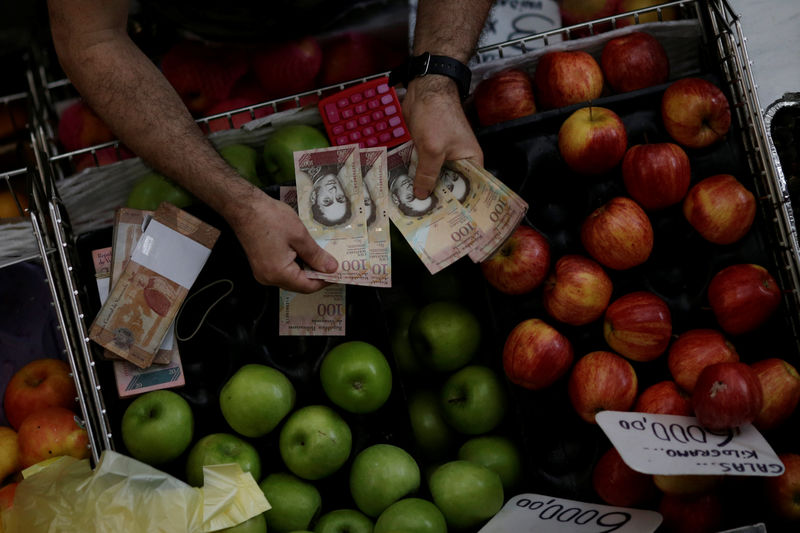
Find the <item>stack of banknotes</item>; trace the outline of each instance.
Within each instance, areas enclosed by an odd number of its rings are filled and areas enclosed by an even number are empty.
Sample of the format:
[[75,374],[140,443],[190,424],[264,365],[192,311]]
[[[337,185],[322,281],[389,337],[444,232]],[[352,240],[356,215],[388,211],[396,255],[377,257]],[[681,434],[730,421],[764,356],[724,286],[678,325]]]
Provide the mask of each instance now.
[[296,188],[282,188],[281,199],[293,206],[316,242],[339,261],[339,269],[333,273],[322,273],[306,267],[307,277],[329,281],[335,285],[312,295],[301,295],[281,289],[279,334],[284,335],[344,335],[344,284],[391,288],[392,273],[389,222],[393,222],[431,274],[436,273],[466,255],[477,263],[486,260],[501,246],[522,220],[528,208],[527,203],[492,174],[467,160],[447,161],[433,192],[427,199],[416,199],[412,189],[419,158],[412,140],[389,151],[385,147],[360,149],[357,144],[294,152]]

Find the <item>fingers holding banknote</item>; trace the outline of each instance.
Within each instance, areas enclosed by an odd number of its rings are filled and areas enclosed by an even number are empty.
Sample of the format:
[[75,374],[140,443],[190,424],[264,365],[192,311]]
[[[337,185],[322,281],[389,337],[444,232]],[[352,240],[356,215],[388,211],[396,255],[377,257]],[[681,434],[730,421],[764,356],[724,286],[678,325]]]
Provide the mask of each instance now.
[[309,279],[296,261],[298,257],[314,269],[325,272],[334,272],[337,268],[337,260],[316,244],[295,212],[287,205],[262,194],[253,199],[249,210],[232,223],[233,228],[246,253],[255,278],[260,284],[273,285],[295,292],[310,293],[318,290],[329,284],[321,280]]
[[445,160],[469,159],[478,166],[483,166],[483,154],[470,125],[465,116],[455,84],[448,78],[441,76],[427,76],[411,81],[403,105],[403,111],[418,152],[419,160],[414,183],[414,193],[417,198],[427,198],[435,185],[442,166]]

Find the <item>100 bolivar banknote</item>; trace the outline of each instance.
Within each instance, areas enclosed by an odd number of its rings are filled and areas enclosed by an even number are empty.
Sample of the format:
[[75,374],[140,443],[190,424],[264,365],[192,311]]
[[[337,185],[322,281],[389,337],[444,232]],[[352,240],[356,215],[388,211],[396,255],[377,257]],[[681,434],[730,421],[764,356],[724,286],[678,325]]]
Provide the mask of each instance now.
[[[280,336],[340,336],[345,335],[346,309],[346,286],[342,284],[332,284],[316,292],[309,294],[303,294],[279,288],[279,309],[278,330]],[[297,194],[296,187],[282,186],[280,190],[280,200],[297,210]]]
[[317,244],[338,260],[338,270],[333,273],[324,273],[305,267],[308,278],[319,279],[335,283],[366,284],[370,269],[369,249],[364,198],[364,192],[358,144],[294,152],[298,215]]
[[481,233],[479,240],[468,256],[475,262],[479,263],[489,258],[508,238],[522,220],[528,208],[528,204],[518,195],[489,172],[468,160],[447,161],[439,178],[468,211]]
[[469,253],[481,242],[482,234],[469,212],[458,200],[443,180],[438,181],[431,195],[424,199],[416,198],[413,191],[413,184],[418,160],[413,141],[409,141],[390,151],[387,156],[389,190],[391,201],[388,205],[389,215],[392,221],[417,255],[433,275]]

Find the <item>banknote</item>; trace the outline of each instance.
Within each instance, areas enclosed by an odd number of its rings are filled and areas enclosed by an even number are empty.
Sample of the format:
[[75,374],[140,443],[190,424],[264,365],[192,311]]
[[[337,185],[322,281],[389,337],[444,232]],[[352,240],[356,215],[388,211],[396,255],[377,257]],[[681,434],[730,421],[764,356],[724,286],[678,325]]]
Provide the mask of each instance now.
[[346,284],[332,284],[308,295],[280,289],[279,294],[279,335],[286,336],[340,336],[345,335],[346,323],[346,309],[345,294]]
[[371,266],[367,281],[370,286],[379,287],[391,287],[391,257],[390,224],[388,209],[389,198],[388,194],[387,165],[387,150],[384,146],[376,148],[363,148],[359,151],[364,189],[364,194],[370,262]]
[[412,140],[391,150],[387,156],[388,178],[390,198],[388,209],[390,218],[423,263],[432,274],[441,270],[467,254],[476,246],[481,237],[480,231],[468,212],[450,191],[445,184],[439,181],[430,196],[423,200],[415,198],[413,191],[413,183],[418,159]]
[[[135,209],[122,207],[115,212],[115,220],[112,237],[111,288],[115,285],[121,276],[142,234],[145,230],[153,215],[153,211]],[[163,365],[169,364],[177,352],[177,345],[174,340],[174,322],[170,327],[152,363]],[[104,358],[114,360],[123,360],[110,350],[103,350]]]
[[468,211],[482,234],[481,239],[469,255],[474,262],[479,263],[491,256],[508,238],[522,220],[528,208],[528,204],[514,192],[489,172],[468,160],[459,160],[447,161],[439,179],[456,197]]
[[336,283],[349,283],[366,284],[370,269],[370,263],[364,199],[364,193],[358,145],[347,145],[335,147],[294,152],[294,157],[298,210],[299,217],[317,244],[336,258],[340,266],[335,273],[322,273],[306,267],[308,277]]
[[[337,336],[345,335],[346,329],[346,315],[345,311],[346,295],[346,284],[332,284],[319,291],[309,294],[298,293],[279,288],[279,335],[286,336],[304,335],[309,336],[322,336],[326,335]],[[290,186],[281,186],[279,190],[280,200],[297,210],[297,196],[296,187]]]
[[112,247],[106,247],[104,248],[92,250],[92,257],[98,293],[101,303],[107,298],[111,284],[111,267]]
[[139,240],[119,279],[89,329],[89,338],[143,369],[150,366],[191,286],[208,258],[219,234],[218,230],[171,204],[163,202]]
[[123,398],[156,390],[179,387],[185,385],[185,379],[181,359],[177,349],[171,352],[171,359],[165,364],[153,365],[145,369],[123,360],[114,362],[114,374],[119,397]]

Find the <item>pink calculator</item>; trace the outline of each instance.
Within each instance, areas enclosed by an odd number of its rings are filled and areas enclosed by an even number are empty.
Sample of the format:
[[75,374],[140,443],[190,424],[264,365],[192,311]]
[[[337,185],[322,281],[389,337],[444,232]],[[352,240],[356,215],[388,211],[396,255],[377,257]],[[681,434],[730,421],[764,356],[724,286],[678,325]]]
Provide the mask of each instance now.
[[411,139],[408,129],[403,119],[400,105],[395,90],[389,86],[387,77],[380,77],[351,87],[321,100],[318,104],[331,145],[359,144],[361,148],[381,146],[392,147],[403,143]]

